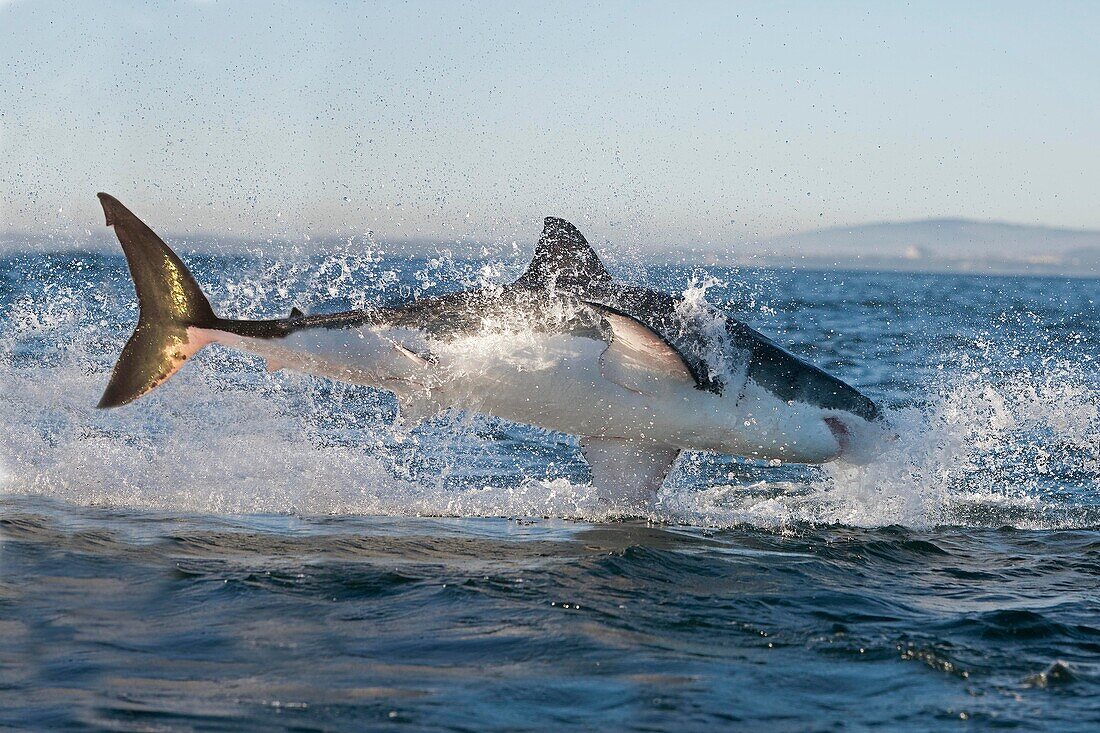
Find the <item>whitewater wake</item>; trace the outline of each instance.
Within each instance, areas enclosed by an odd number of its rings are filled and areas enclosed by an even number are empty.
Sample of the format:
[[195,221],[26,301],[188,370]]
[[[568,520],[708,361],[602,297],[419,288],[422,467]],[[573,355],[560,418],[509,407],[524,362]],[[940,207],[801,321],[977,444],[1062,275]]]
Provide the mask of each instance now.
[[[395,419],[394,399],[382,392],[282,373],[267,374],[256,358],[215,348],[204,351],[166,387],[125,409],[106,412],[93,409],[136,311],[124,279],[105,288],[95,285],[95,275],[57,266],[40,272],[42,286],[11,296],[0,321],[0,418],[5,426],[0,448],[0,492],[44,495],[71,503],[177,512],[558,517],[602,521],[623,515],[619,508],[602,504],[590,487],[574,439],[476,416],[449,413],[412,428]],[[807,523],[851,525],[1073,527],[1100,525],[1100,506],[1080,499],[1100,489],[1100,404],[1095,361],[1053,359],[1005,370],[997,367],[1002,351],[985,343],[985,357],[943,364],[940,378],[888,416],[896,438],[877,446],[874,459],[860,465],[838,463],[819,468],[771,465],[702,455],[685,456],[648,519],[717,528],[745,524],[779,530]],[[309,297],[358,308],[385,296],[403,296],[459,279],[469,286],[499,277],[499,267],[462,267],[447,259],[430,262],[409,278],[387,269],[379,256],[361,246],[318,263],[303,260],[251,270],[208,288],[216,310],[245,318],[312,304]],[[716,281],[697,278],[688,285],[688,304],[699,303]]]

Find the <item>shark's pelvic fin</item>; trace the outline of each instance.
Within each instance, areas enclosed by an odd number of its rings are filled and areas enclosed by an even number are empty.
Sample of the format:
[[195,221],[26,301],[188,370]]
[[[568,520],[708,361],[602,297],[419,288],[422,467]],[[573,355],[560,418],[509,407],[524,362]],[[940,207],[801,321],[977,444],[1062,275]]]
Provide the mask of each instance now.
[[532,261],[517,283],[531,287],[546,287],[551,285],[569,288],[584,288],[590,285],[604,285],[612,283],[612,278],[594,250],[577,228],[562,218],[546,217],[542,234],[536,247]]
[[679,449],[674,447],[609,438],[585,437],[581,442],[583,453],[592,473],[592,484],[597,489],[600,499],[616,505],[649,509],[679,454]]
[[213,327],[218,321],[209,303],[185,265],[149,227],[111,195],[98,193],[108,226],[112,226],[125,254],[139,302],[139,320],[134,332],[124,348],[98,406],[102,408],[116,407],[129,403],[163,383],[183,365],[186,360],[209,342],[198,330]]

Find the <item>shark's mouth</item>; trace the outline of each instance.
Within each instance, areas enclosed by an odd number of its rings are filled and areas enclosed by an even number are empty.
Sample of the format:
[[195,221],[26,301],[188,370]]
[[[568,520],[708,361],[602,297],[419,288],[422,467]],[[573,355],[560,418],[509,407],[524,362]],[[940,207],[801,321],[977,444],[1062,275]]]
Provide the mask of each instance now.
[[851,433],[847,425],[841,419],[834,417],[827,417],[823,419],[839,445],[838,457],[847,451],[851,438]]

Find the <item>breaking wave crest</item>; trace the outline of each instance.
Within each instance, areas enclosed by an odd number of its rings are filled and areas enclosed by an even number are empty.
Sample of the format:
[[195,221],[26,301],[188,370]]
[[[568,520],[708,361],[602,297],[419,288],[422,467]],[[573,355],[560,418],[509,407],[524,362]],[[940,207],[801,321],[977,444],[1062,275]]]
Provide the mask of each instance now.
[[812,477],[776,482],[763,479],[751,485],[721,484],[673,498],[667,518],[693,523],[728,526],[742,522],[780,528],[804,522],[872,527],[890,525],[917,527],[944,525],[1033,528],[1095,527],[1100,524],[1100,504],[1094,503],[1100,483],[1100,401],[1094,379],[1072,364],[1051,364],[1046,372],[1020,374],[1000,384],[989,383],[987,375],[968,374],[931,395],[924,404],[891,411],[887,417],[896,435],[878,445],[876,458],[858,465],[841,462],[826,465]]
[[[121,258],[79,256],[38,261],[26,258],[13,264],[0,318],[0,417],[5,425],[0,452],[0,492],[41,494],[74,503],[186,512],[494,516],[552,516],[602,521],[622,514],[616,507],[602,505],[591,488],[574,439],[477,416],[448,413],[413,428],[399,423],[391,396],[373,390],[280,373],[267,375],[256,358],[209,348],[170,383],[130,408],[105,412],[92,409],[136,312]],[[894,395],[889,419],[896,437],[875,447],[876,458],[862,465],[834,464],[821,468],[773,465],[702,455],[685,456],[650,519],[717,527],[748,524],[777,530],[810,523],[853,525],[1071,527],[1100,525],[1100,403],[1095,362],[1087,359],[1015,360],[1013,369],[997,369],[999,349],[987,346],[966,363],[945,358],[919,394]],[[218,310],[242,316],[272,315],[296,305],[310,308],[315,298],[353,308],[460,280],[471,283],[499,278],[500,267],[468,266],[445,259],[405,265],[404,271],[360,246],[336,257],[262,268],[256,259],[195,267]],[[723,291],[719,280],[694,280],[695,307],[710,290]]]

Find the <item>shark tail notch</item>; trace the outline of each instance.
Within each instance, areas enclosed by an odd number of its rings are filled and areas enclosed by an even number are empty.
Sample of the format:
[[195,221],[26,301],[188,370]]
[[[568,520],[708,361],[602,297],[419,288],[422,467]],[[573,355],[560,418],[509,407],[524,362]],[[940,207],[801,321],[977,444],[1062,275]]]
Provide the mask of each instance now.
[[98,193],[108,226],[112,227],[123,249],[135,287],[139,304],[139,318],[135,330],[123,349],[98,407],[109,408],[125,405],[150,392],[168,379],[193,355],[211,341],[196,329],[212,328],[219,321],[207,299],[182,261],[152,230],[115,198],[105,193]]

